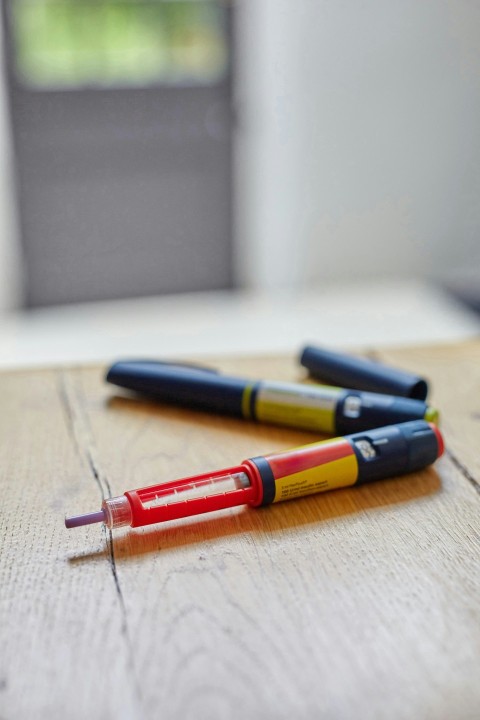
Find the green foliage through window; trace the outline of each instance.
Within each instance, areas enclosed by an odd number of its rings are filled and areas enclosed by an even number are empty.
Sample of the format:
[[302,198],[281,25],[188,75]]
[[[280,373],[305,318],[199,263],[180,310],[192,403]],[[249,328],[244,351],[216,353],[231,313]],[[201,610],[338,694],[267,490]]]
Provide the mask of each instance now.
[[150,84],[202,84],[215,82],[225,74],[227,60],[224,8],[211,0],[151,1],[119,0],[12,0],[12,16],[17,76],[27,85],[39,88],[73,88],[97,86],[142,86]]

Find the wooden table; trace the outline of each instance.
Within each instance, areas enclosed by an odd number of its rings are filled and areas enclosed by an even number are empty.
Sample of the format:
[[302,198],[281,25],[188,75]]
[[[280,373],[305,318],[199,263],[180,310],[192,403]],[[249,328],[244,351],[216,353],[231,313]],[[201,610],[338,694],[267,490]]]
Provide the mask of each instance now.
[[[305,498],[259,510],[240,509],[171,524],[111,534],[98,525],[66,531],[63,516],[98,509],[103,496],[167,479],[226,466],[251,456],[316,440],[315,435],[160,406],[121,395],[103,382],[103,367],[75,367],[5,373],[0,377],[1,423],[0,720],[31,718],[165,718],[205,720],[220,718],[339,718],[472,719],[480,717],[480,550],[480,341],[457,345],[374,352],[378,358],[429,376],[433,386],[432,402],[441,409],[448,452],[434,467],[411,476]],[[304,376],[292,357],[221,359],[214,364],[226,371],[257,377],[298,380]]]

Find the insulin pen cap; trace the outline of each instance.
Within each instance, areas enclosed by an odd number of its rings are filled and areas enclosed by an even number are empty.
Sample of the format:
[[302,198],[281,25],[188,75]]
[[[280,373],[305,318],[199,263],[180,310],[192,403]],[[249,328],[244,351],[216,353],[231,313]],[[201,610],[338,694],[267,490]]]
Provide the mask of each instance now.
[[300,361],[303,366],[308,369],[312,376],[336,386],[407,397],[422,400],[427,399],[428,387],[426,380],[413,374],[372,361],[333,351],[310,346],[306,346],[302,351]]

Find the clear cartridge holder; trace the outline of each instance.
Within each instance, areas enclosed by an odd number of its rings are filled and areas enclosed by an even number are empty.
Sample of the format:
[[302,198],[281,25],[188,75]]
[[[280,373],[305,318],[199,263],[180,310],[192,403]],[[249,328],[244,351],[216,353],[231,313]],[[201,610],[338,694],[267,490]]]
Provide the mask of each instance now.
[[257,494],[255,478],[250,467],[242,465],[219,471],[150,486],[132,491],[127,491],[124,495],[103,500],[102,510],[105,514],[105,523],[111,529],[129,525],[133,527],[167,521],[244,504],[254,504]]

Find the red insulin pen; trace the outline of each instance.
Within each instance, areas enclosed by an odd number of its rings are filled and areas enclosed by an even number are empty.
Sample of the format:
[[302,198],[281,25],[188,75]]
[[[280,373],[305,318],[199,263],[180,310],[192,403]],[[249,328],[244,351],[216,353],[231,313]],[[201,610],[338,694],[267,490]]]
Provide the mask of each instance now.
[[177,519],[246,504],[255,507],[310,494],[387,478],[419,470],[434,462],[443,452],[444,446],[441,433],[435,425],[422,420],[416,420],[314,443],[287,451],[248,459],[234,467],[163,483],[127,492],[120,496],[103,500],[101,511],[65,518],[65,526],[71,528],[103,521],[110,529],[125,526],[138,527]]

